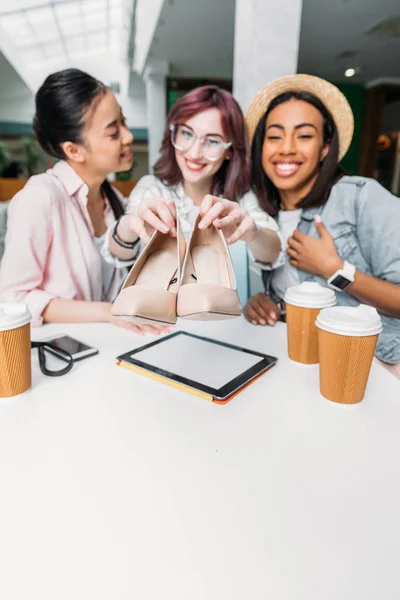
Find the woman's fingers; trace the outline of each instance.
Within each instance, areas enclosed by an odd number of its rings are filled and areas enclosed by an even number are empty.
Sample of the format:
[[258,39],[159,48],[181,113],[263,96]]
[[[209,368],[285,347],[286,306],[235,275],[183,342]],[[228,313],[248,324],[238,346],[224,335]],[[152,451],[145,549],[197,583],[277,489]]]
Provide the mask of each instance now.
[[275,325],[279,317],[279,308],[264,294],[257,294],[254,298],[254,306],[257,312],[261,315],[264,322],[268,323],[268,325],[273,326]]
[[143,335],[147,333],[154,335],[159,335],[162,333],[170,333],[170,327],[162,325],[158,325],[142,324],[131,322],[116,316],[112,318],[111,322],[119,326],[129,330],[138,335]]
[[145,245],[150,241],[150,237],[145,227],[143,220],[136,214],[132,214],[130,217],[130,222],[129,226],[138,236]]
[[176,236],[176,209],[175,204],[173,200],[166,200],[162,198],[156,201],[151,208],[153,209],[153,212],[156,212],[164,223],[164,224],[168,226],[172,234]]
[[141,217],[144,221],[150,225],[155,229],[160,232],[166,234],[171,230],[150,208],[146,208],[142,213]]
[[212,225],[213,221],[221,215],[225,208],[222,200],[215,203],[204,215],[202,219],[199,224],[199,229],[206,229]]
[[244,309],[243,313],[246,319],[254,325],[258,325],[259,323],[259,315],[258,315],[253,307],[252,303],[249,300],[249,302]]
[[144,335],[144,333],[138,325],[117,317],[115,317],[110,321],[114,324],[118,326],[129,330],[138,335]]
[[246,235],[250,231],[254,228],[254,220],[248,215],[246,215],[234,232],[227,240],[227,244],[232,244],[238,241]]
[[299,241],[292,236],[290,237],[289,237],[287,241],[288,243],[288,247],[293,249],[296,250],[300,250],[300,249],[302,245]]
[[172,235],[176,235],[176,208],[173,200],[167,200],[163,198],[147,198],[142,200],[137,209],[137,216],[154,229],[164,233],[172,232]]
[[233,226],[242,222],[245,217],[244,211],[238,209],[233,211],[227,215],[221,218],[217,218],[213,221],[213,225],[218,228],[222,229],[229,226]]
[[295,258],[298,256],[298,251],[289,247],[287,251],[287,253],[290,257]]
[[211,208],[215,203],[220,201],[220,199],[210,194],[207,194],[203,199],[200,205],[200,215],[203,217]]
[[245,310],[252,317],[248,320],[254,321],[261,325],[266,325],[268,320],[268,312],[264,310],[263,302],[262,299],[260,300],[259,296],[265,296],[262,294],[258,294],[250,298],[246,307]]
[[261,319],[259,323],[263,325],[270,324],[273,319],[271,317],[272,312],[271,308],[273,305],[271,301],[263,294],[258,294],[254,300],[254,305],[255,309],[260,316]]
[[147,324],[145,325],[141,325],[142,329],[146,332],[155,335],[159,335],[162,333],[169,333],[171,329],[167,326],[155,325],[151,325]]

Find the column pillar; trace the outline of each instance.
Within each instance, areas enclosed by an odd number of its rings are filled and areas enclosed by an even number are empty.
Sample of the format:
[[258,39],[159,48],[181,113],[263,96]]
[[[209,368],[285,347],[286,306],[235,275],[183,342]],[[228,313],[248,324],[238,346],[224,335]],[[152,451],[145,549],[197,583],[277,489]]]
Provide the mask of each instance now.
[[236,0],[235,27],[233,92],[243,111],[246,111],[255,94],[265,85],[274,79],[284,76],[297,73],[298,52],[302,5],[302,0],[293,0],[277,3],[272,0]]
[[[297,70],[302,4],[302,0],[293,0],[277,3],[272,0],[236,0],[235,25],[234,58],[233,93],[245,114],[256,93],[269,82],[280,77],[295,74]],[[248,267],[248,292],[251,296],[264,289],[259,266],[250,260]]]
[[161,143],[166,121],[166,108],[167,104],[166,89],[166,79],[169,68],[168,61],[150,61],[144,71],[144,79],[146,86],[146,92],[147,122],[149,145],[149,170],[152,171],[152,168],[158,157]]

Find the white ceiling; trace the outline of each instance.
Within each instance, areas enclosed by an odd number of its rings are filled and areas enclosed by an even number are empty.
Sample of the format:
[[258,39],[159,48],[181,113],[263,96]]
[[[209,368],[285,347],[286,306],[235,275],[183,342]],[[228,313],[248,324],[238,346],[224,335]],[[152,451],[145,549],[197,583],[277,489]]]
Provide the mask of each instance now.
[[[392,38],[367,35],[367,31],[385,17],[400,15],[400,0],[303,0],[303,12],[301,29],[299,61],[298,70],[302,72],[310,72],[334,81],[368,82],[381,77],[400,77],[400,37]],[[344,70],[349,67],[359,67],[361,72],[351,79],[344,78]],[[339,54],[352,51],[358,53],[352,58],[338,58]]]
[[[303,0],[303,9],[299,55],[298,71],[319,75],[334,81],[368,82],[379,77],[400,77],[400,37],[390,39],[366,35],[365,32],[383,18],[392,15],[400,15],[400,0]],[[166,0],[151,48],[150,58],[170,61],[172,74],[190,77],[213,77],[232,78],[235,0]],[[344,78],[344,70],[349,67],[359,67],[361,72],[351,79]],[[354,57],[338,59],[339,54],[351,51],[356,53]]]
[[27,67],[32,70],[47,68],[49,72],[60,60],[73,59],[107,50],[118,52],[123,26],[121,0],[11,0],[0,0],[0,28],[7,33],[14,49]]
[[166,0],[155,33],[150,51],[150,58],[169,61],[171,73],[179,76],[218,77],[231,78],[233,69],[233,51],[235,8],[235,0],[200,0],[196,2],[192,0]]

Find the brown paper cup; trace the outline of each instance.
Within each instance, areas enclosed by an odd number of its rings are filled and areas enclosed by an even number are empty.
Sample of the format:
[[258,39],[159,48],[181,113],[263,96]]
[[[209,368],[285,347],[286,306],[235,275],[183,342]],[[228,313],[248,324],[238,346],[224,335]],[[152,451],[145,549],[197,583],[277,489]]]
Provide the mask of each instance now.
[[0,397],[8,397],[20,394],[28,390],[32,386],[31,368],[30,322],[20,327],[3,331],[0,331]]
[[377,342],[378,335],[362,336],[351,336],[336,334],[319,329],[320,388],[321,394],[326,398],[334,402],[345,404],[352,404],[359,403],[363,399]]
[[290,358],[294,361],[305,364],[315,364],[319,362],[318,341],[318,330],[315,324],[317,317],[322,308],[307,308],[286,304],[286,312],[288,343],[288,353]]

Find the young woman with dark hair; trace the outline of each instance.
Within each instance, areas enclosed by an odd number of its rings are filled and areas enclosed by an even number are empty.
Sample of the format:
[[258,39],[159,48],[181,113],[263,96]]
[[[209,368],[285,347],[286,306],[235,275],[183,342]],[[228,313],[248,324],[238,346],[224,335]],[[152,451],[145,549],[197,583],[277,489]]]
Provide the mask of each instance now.
[[126,124],[120,107],[111,91],[103,84],[83,71],[68,69],[49,76],[37,92],[34,129],[41,146],[50,156],[60,159],[54,167],[43,174],[31,177],[25,187],[15,196],[10,204],[4,254],[0,271],[0,300],[26,302],[33,316],[33,325],[49,322],[105,321],[126,327],[138,333],[148,331],[156,333],[166,328],[134,325],[111,315],[111,303],[119,291],[121,272],[105,261],[100,253],[108,227],[125,212],[121,199],[106,180],[108,173],[128,170],[131,166],[133,137]]
[[245,309],[245,317],[254,324],[273,325],[284,311],[283,299],[287,288],[303,281],[316,281],[322,285],[334,287],[338,305],[355,306],[361,302],[375,307],[380,313],[384,329],[379,339],[375,355],[400,375],[400,201],[372,179],[346,176],[339,163],[350,145],[353,131],[353,117],[346,99],[334,85],[315,77],[296,75],[272,82],[257,95],[250,107],[246,118],[252,143],[253,188],[263,208],[278,220],[287,253],[285,264],[274,271],[263,271],[266,293],[252,297]]
[[262,263],[270,264],[277,260],[281,246],[276,221],[259,207],[254,193],[250,191],[250,165],[244,119],[240,107],[230,93],[215,86],[203,86],[190,92],[176,102],[169,114],[161,147],[161,155],[154,167],[154,176],[143,176],[134,189],[129,200],[128,214],[120,219],[104,251],[112,262],[117,256],[125,260],[136,257],[139,249],[137,242],[147,243],[152,230],[156,229],[164,233],[176,234],[176,218],[178,217],[184,234],[188,235],[199,212],[203,215],[198,227],[205,229],[212,225],[222,230],[229,245],[241,239],[247,242],[256,259]]

